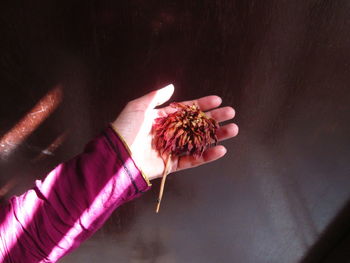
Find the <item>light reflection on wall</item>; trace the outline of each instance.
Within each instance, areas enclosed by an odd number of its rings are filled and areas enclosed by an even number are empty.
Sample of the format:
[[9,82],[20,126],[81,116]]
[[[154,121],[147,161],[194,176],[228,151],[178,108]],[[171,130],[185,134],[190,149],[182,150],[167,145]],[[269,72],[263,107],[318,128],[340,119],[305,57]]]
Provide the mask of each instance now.
[[56,86],[47,93],[26,115],[8,132],[0,139],[0,159],[4,159],[10,155],[32,132],[37,129],[40,124],[51,115],[52,112],[57,108],[61,101],[63,96],[62,86]]
[[42,160],[46,158],[45,157],[54,155],[54,151],[64,142],[69,132],[65,131],[56,138],[48,147],[44,149],[34,158],[31,161],[34,163]]

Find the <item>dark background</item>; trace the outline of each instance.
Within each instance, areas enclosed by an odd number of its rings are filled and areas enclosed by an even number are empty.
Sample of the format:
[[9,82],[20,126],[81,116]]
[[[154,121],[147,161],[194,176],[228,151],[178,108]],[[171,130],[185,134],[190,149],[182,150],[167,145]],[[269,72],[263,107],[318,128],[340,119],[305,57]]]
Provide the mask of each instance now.
[[[86,142],[113,120],[128,101],[169,83],[174,83],[176,88],[173,100],[185,100],[213,94],[223,97],[224,105],[232,105],[237,111],[236,123],[241,127],[239,137],[223,143],[229,151],[223,160],[169,177],[160,215],[154,212],[159,183],[154,181],[153,188],[141,198],[118,209],[99,232],[61,262],[240,262],[302,262],[350,262],[350,171],[349,167],[350,145],[350,90],[350,2],[346,0],[254,1],[233,0],[171,1],[141,0],[119,1],[106,0],[32,1],[5,0],[0,2],[0,138],[4,137],[55,85],[62,87],[63,99],[58,108],[23,142],[12,153],[1,158],[0,174],[1,198],[5,200],[14,194],[20,194],[59,163],[79,153]],[[61,134],[66,134],[62,143],[50,156],[41,153]]]

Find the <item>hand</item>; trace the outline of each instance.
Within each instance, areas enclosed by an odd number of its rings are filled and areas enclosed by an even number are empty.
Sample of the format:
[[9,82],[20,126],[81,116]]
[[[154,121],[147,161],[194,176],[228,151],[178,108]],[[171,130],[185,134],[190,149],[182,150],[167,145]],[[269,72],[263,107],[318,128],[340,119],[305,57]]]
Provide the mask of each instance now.
[[[161,177],[165,166],[163,158],[159,154],[152,146],[152,136],[151,131],[153,123],[156,118],[165,116],[175,110],[169,106],[157,109],[154,108],[169,100],[174,91],[174,85],[169,85],[162,89],[154,91],[144,96],[129,102],[125,107],[117,118],[112,124],[128,145],[131,151],[133,159],[138,167],[148,176],[149,180]],[[173,172],[198,166],[218,159],[224,156],[227,150],[223,145],[217,145],[206,150],[201,157],[197,159],[192,156],[172,156],[169,172]],[[222,102],[220,97],[212,95],[195,100],[181,102],[190,105],[195,104],[199,106],[202,111],[205,111],[207,116],[216,119],[219,123],[233,118],[235,114],[233,107],[224,107],[218,108]],[[217,131],[217,136],[219,141],[231,138],[238,134],[238,125],[231,123],[220,127]]]

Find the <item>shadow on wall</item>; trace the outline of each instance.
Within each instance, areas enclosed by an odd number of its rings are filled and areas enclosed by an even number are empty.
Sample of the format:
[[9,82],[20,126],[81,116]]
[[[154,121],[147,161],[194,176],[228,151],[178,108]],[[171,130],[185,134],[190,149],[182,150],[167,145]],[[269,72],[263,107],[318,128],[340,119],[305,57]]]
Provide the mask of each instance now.
[[321,235],[317,242],[310,248],[300,263],[320,263],[318,262],[327,263],[344,262],[344,259],[350,259],[350,202],[349,200],[344,207],[331,223]]

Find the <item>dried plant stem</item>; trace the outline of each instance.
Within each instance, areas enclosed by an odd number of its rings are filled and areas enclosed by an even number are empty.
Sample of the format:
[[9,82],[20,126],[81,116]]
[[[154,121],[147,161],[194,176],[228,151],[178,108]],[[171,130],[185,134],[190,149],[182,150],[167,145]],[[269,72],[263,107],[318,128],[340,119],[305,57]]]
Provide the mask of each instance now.
[[168,175],[168,171],[171,159],[171,154],[169,154],[165,163],[165,167],[164,170],[160,187],[159,196],[158,196],[156,212],[157,214],[159,211],[161,202],[164,190],[165,183],[167,175]]

